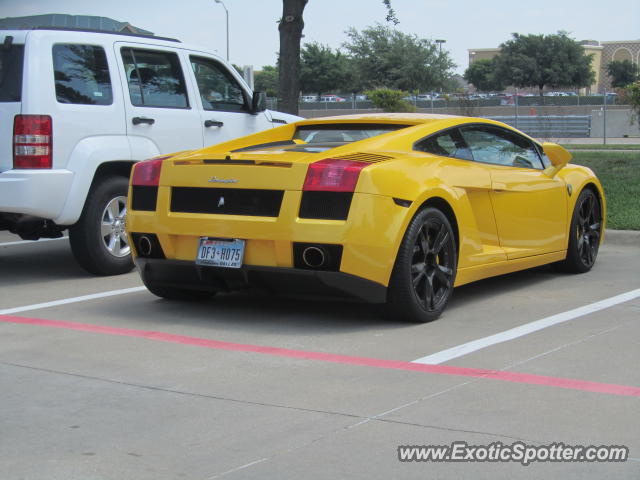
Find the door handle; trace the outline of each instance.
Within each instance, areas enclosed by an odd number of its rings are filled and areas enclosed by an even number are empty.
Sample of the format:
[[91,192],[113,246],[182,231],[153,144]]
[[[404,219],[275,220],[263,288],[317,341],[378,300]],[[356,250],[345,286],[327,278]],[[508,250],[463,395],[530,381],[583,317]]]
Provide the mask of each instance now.
[[204,126],[208,128],[213,126],[220,127],[221,127],[225,124],[221,121],[211,120],[205,120],[204,125]]
[[133,125],[145,124],[152,125],[155,123],[155,119],[151,118],[143,117],[133,117],[132,120]]

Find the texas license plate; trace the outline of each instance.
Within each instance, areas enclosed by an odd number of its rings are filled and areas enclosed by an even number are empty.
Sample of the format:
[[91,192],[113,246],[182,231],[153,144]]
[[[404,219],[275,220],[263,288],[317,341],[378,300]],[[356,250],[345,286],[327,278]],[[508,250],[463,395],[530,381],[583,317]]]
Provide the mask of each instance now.
[[201,237],[195,263],[199,265],[212,266],[230,268],[240,268],[242,264],[244,252],[245,241],[240,239],[227,240],[204,237]]

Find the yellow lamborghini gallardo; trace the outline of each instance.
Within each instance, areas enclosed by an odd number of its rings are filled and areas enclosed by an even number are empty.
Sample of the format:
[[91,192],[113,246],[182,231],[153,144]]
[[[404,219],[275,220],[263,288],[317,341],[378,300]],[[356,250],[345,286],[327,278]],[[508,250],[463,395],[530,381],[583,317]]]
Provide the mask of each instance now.
[[182,152],[137,163],[132,172],[128,199],[127,230],[142,281],[153,294],[170,299],[199,299],[252,286],[273,291],[301,292],[334,296],[346,295],[385,304],[393,317],[423,322],[437,318],[445,308],[455,286],[501,274],[552,263],[568,271],[586,272],[594,265],[604,230],[605,198],[600,182],[588,168],[567,164],[572,156],[558,144],[540,143],[507,125],[486,119],[439,115],[405,114],[374,114],[308,119],[196,151]]

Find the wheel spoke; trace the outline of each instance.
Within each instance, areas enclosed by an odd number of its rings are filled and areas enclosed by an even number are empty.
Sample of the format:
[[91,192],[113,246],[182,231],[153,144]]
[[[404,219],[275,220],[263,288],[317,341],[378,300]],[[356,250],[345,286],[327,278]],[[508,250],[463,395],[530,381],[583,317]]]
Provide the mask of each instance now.
[[110,220],[114,221],[115,219],[119,217],[120,211],[119,207],[118,202],[115,198],[114,200],[112,200],[108,206],[107,210],[108,214]]
[[103,221],[101,225],[101,236],[104,238],[112,234],[112,223],[107,221]]
[[417,273],[424,272],[426,266],[424,262],[422,262],[418,263],[412,264],[411,269],[411,273]]
[[434,306],[434,297],[433,280],[433,276],[426,275],[425,288],[425,308],[428,310],[433,310]]
[[452,274],[452,269],[441,265],[437,265],[435,271],[435,275],[443,286],[447,289],[450,287],[450,282]]
[[414,288],[415,289],[417,289],[418,285],[420,282],[422,278],[426,276],[426,272],[422,271],[423,272],[419,272],[416,276],[414,276],[412,280]]
[[445,245],[449,238],[448,232],[444,224],[442,224],[435,240],[434,239],[433,253],[437,256]]
[[419,236],[418,237],[418,241],[424,255],[426,255],[429,251],[428,243],[427,238],[427,234],[425,231],[424,225],[420,230]]

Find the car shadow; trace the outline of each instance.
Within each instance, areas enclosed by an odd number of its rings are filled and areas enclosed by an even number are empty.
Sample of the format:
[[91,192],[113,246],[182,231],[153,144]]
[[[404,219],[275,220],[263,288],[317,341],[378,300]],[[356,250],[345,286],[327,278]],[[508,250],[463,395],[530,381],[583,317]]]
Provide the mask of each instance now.
[[68,239],[46,242],[34,242],[29,244],[0,247],[0,287],[6,285],[16,286],[56,279],[68,280],[73,279],[85,279],[93,276],[79,266],[72,254]]
[[[421,327],[426,328],[433,324],[421,324],[399,321],[385,315],[384,305],[332,298],[305,297],[297,295],[273,295],[261,292],[238,292],[229,294],[219,294],[209,300],[196,302],[170,301],[158,298],[148,292],[144,302],[108,307],[110,315],[121,315],[141,319],[148,318],[155,328],[185,326],[205,329],[211,327],[238,332],[267,333],[285,335],[331,335],[337,332],[348,332],[374,328],[379,331]],[[492,278],[457,288],[445,313],[437,322],[447,322],[447,316],[473,310],[475,304],[497,292],[504,294],[526,292],[532,285],[558,278],[547,266]]]

